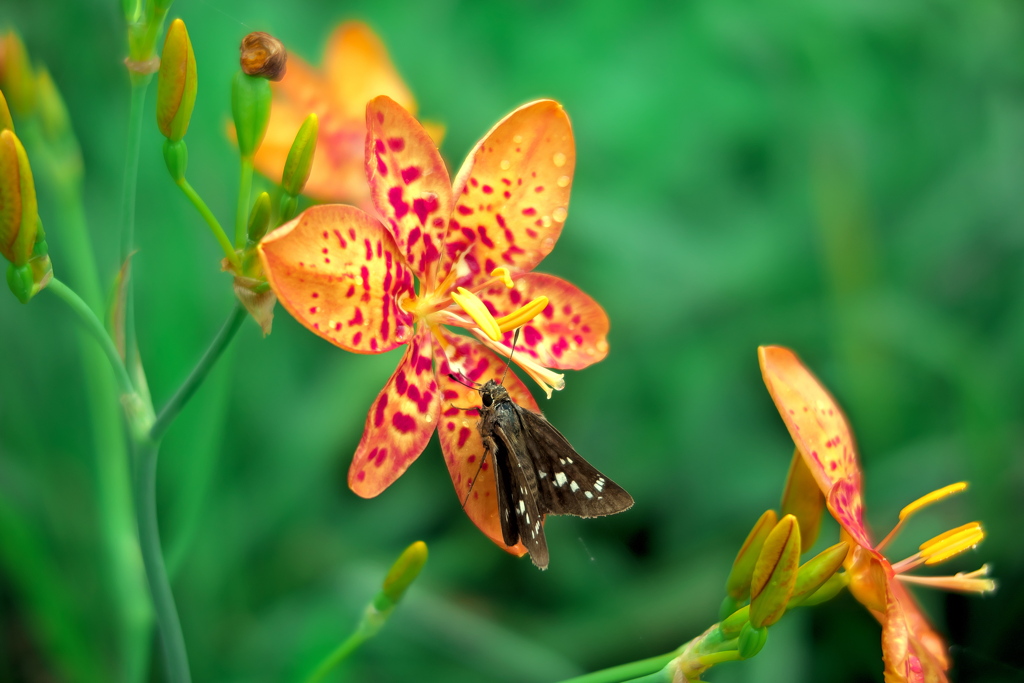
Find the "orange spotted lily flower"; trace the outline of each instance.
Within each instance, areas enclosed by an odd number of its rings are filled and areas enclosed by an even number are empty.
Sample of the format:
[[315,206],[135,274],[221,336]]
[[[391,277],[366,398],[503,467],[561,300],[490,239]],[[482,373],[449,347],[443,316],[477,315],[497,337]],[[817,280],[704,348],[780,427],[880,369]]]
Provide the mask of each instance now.
[[[363,170],[363,156],[365,135],[365,106],[370,99],[381,94],[388,95],[415,115],[416,102],[391,62],[384,45],[368,26],[359,22],[347,22],[337,27],[329,38],[321,69],[315,69],[293,55],[289,56],[286,74],[280,82],[273,83],[273,102],[266,136],[255,157],[255,167],[270,179],[279,180],[297,131],[310,113],[318,114],[319,124],[316,152],[303,194],[319,201],[347,201],[368,209],[372,208]],[[427,127],[437,143],[444,134],[441,126]]]
[[[369,411],[364,433],[349,470],[349,485],[359,496],[374,497],[397,479],[421,453],[436,427],[456,491],[470,518],[491,538],[502,545],[492,468],[486,462],[473,408],[480,405],[477,392],[448,377],[451,372],[476,382],[501,379],[515,328],[523,328],[512,359],[549,392],[562,386],[562,375],[549,369],[582,369],[607,355],[608,317],[595,301],[569,283],[552,276],[529,272],[552,250],[566,218],[575,154],[571,127],[562,106],[548,99],[530,103],[507,115],[475,146],[452,184],[438,150],[416,119],[392,99],[381,95],[367,104],[365,162],[373,203],[384,222],[352,206],[317,205],[268,235],[259,247],[267,278],[283,306],[307,328],[341,348],[358,353],[381,353],[407,344],[405,356]],[[536,411],[530,392],[510,371],[503,383],[515,401]],[[454,334],[449,328],[462,328],[468,335]]]
[[771,346],[758,348],[764,381],[802,457],[852,549],[846,561],[850,591],[882,625],[882,643],[886,683],[947,682],[946,672],[950,664],[944,644],[903,584],[914,583],[963,592],[989,592],[995,589],[995,582],[987,578],[987,565],[974,572],[947,577],[914,577],[906,573],[920,566],[937,564],[977,545],[985,537],[979,523],[973,522],[947,532],[922,544],[916,554],[894,564],[882,552],[909,516],[946,496],[966,490],[966,483],[953,484],[914,501],[901,511],[897,525],[879,544],[873,543],[863,520],[862,476],[852,432],[835,400],[789,349]]

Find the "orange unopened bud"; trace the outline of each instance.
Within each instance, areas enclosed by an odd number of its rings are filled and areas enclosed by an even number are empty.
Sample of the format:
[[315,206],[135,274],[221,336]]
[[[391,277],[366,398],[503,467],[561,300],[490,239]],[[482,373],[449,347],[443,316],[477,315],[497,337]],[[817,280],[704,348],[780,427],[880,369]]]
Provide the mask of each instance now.
[[782,514],[793,514],[799,521],[802,541],[805,547],[811,547],[816,540],[825,503],[824,497],[807,464],[799,449],[795,449],[780,506]]
[[8,31],[0,40],[0,88],[5,94],[12,110],[18,117],[27,117],[33,113],[35,106],[35,79],[30,60],[19,35],[13,31]]
[[186,133],[195,102],[197,90],[197,74],[194,53],[184,22],[180,19],[175,19],[168,29],[164,44],[160,65],[157,90],[157,124],[162,134],[173,142],[181,140]]
[[244,73],[250,76],[257,76],[272,81],[279,81],[285,75],[287,58],[287,53],[281,41],[265,32],[252,32],[244,37],[240,46],[240,65]]
[[[777,523],[777,514],[772,510],[766,510],[755,524],[735,558],[726,586],[727,595],[734,600],[736,604],[746,600],[750,594],[751,578],[754,568],[765,541]],[[728,613],[734,611],[730,609]]]
[[784,613],[795,586],[801,548],[799,524],[794,515],[786,515],[779,522],[766,539],[754,569],[751,585],[750,624],[755,628],[760,628],[774,624]]
[[38,211],[31,169],[23,146],[15,134],[10,129],[0,132],[0,254],[16,266],[23,266],[31,259],[35,245],[38,222]]

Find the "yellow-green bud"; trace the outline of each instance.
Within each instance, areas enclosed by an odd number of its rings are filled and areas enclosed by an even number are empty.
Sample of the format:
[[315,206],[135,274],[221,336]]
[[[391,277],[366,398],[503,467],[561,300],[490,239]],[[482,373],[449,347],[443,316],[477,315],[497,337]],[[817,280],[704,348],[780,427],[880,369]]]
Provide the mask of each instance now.
[[184,22],[180,19],[175,19],[168,29],[163,48],[158,78],[157,93],[157,124],[162,134],[171,141],[181,140],[186,133],[195,102],[197,90],[197,74],[194,53]]
[[729,639],[737,637],[743,626],[749,622],[749,605],[746,605],[721,620],[719,626],[719,630],[724,638]]
[[6,99],[0,90],[0,131],[5,130],[9,130],[14,131],[14,126],[12,117]]
[[748,659],[758,654],[765,644],[768,634],[768,629],[755,627],[748,623],[743,626],[738,639],[737,653],[744,659]]
[[772,530],[765,542],[753,571],[751,584],[750,623],[754,628],[762,628],[774,624],[783,614],[793,591],[797,576],[801,546],[799,525],[797,519],[792,515],[785,515]]
[[731,601],[732,609],[723,603],[723,609],[727,613],[720,616],[724,617],[735,609],[735,605],[744,601],[748,598],[750,592],[751,578],[754,568],[765,541],[777,523],[777,514],[772,510],[767,510],[758,520],[748,535],[735,559],[726,584],[726,592]]
[[799,567],[797,578],[790,600],[790,606],[795,606],[814,593],[833,577],[842,566],[849,550],[849,542],[840,542],[826,549]]
[[811,547],[817,538],[822,514],[825,504],[824,496],[799,450],[795,449],[781,502],[781,514],[794,514],[799,521],[802,541],[805,547]]
[[849,573],[845,572],[836,572],[829,577],[819,588],[802,599],[798,604],[800,606],[808,607],[823,603],[833,598],[841,591],[849,585],[850,579]]
[[269,120],[272,94],[270,84],[266,79],[247,75],[239,70],[235,76],[232,85],[232,113],[235,125],[239,150],[243,158],[251,158],[259,147],[264,138]]
[[0,131],[0,253],[9,261],[17,266],[23,266],[32,258],[38,227],[38,210],[31,168],[23,146],[12,130]]
[[0,40],[0,88],[4,93],[13,112],[19,117],[30,117],[34,111],[36,100],[36,83],[34,73],[27,53],[19,35],[13,31],[8,31]]
[[428,555],[426,543],[418,540],[406,548],[390,569],[383,583],[381,592],[377,597],[374,605],[378,610],[383,611],[392,607],[398,603],[408,588],[417,577],[425,564]]
[[286,193],[293,196],[299,196],[308,180],[317,144],[318,126],[318,116],[312,112],[304,121],[297,134],[289,151],[282,174],[282,185]]
[[163,148],[163,153],[166,166],[172,178],[176,183],[180,183],[184,180],[188,159],[188,155],[186,143],[182,140],[174,141],[168,138],[164,143]]
[[271,201],[268,192],[262,192],[257,198],[253,206],[249,216],[247,233],[249,241],[253,243],[259,242],[267,232],[269,228],[271,216]]

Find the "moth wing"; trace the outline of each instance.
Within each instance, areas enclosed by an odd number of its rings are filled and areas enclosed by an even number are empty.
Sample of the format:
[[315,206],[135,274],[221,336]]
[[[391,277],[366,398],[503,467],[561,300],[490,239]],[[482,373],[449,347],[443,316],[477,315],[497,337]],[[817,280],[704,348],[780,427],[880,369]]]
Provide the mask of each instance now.
[[610,515],[630,509],[635,501],[625,490],[583,459],[556,428],[542,416],[527,409],[519,408],[526,446],[536,471],[536,482],[543,513],[580,516],[585,518]]
[[492,437],[483,439],[494,461],[500,518],[504,542],[509,546],[521,541],[528,551],[534,564],[541,569],[546,569],[549,562],[549,554],[543,527],[543,513],[539,508],[536,476],[525,451],[521,422],[513,414],[506,419],[495,419],[489,426]]

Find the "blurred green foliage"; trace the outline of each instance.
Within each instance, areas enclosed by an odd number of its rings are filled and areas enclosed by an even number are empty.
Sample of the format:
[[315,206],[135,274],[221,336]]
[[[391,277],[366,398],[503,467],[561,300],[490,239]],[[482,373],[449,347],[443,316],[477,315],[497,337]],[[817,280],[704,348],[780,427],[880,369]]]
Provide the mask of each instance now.
[[[539,269],[574,281],[606,307],[612,321],[611,355],[600,365],[567,377],[567,388],[542,406],[580,452],[632,492],[638,504],[626,514],[599,520],[554,519],[547,525],[552,567],[545,573],[496,549],[462,514],[435,442],[397,483],[375,500],[359,500],[345,486],[345,473],[368,407],[398,358],[348,355],[306,332],[279,308],[273,335],[263,340],[252,323],[168,434],[160,459],[161,525],[196,681],[296,681],[350,632],[396,554],[417,538],[429,543],[431,560],[383,632],[343,665],[349,680],[546,681],[669,651],[713,623],[734,553],[761,512],[778,502],[793,447],[759,377],[755,346],[773,342],[793,347],[839,398],[858,436],[866,474],[868,521],[883,534],[907,501],[952,481],[970,479],[971,490],[914,520],[892,551],[899,558],[936,532],[979,518],[991,534],[979,551],[942,568],[950,572],[992,562],[1001,590],[989,599],[917,592],[939,629],[950,637],[956,681],[1024,679],[1024,655],[1017,632],[1024,614],[1022,392],[1024,377],[1024,8],[1010,0],[588,2],[318,1],[177,0],[170,13],[186,20],[198,63],[199,95],[189,134],[190,180],[228,224],[237,192],[237,156],[225,133],[238,42],[250,30],[267,30],[314,63],[335,20],[361,18],[378,30],[428,118],[448,125],[442,152],[454,170],[477,138],[514,106],[543,95],[561,100],[573,120],[579,157],[569,218],[558,247]],[[55,300],[42,294],[27,307],[0,295],[0,681],[92,680],[112,662],[109,595],[98,550],[90,433],[72,320]],[[232,307],[231,287],[205,226],[167,177],[152,109],[152,88],[143,138],[135,264],[139,342],[156,404],[162,404],[191,368]],[[128,89],[120,3],[102,0],[32,3],[4,0],[0,17],[20,30],[33,59],[48,66],[65,98],[85,156],[89,221],[104,278],[115,276]],[[712,671],[713,681],[881,681],[879,628],[864,610],[846,595],[823,606],[786,615],[757,659]],[[40,178],[40,205],[56,274],[62,277],[62,227],[47,213],[48,189]],[[835,528],[826,527],[818,547],[835,542]]]

